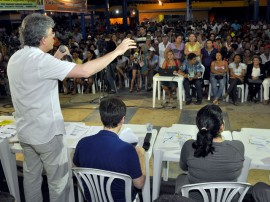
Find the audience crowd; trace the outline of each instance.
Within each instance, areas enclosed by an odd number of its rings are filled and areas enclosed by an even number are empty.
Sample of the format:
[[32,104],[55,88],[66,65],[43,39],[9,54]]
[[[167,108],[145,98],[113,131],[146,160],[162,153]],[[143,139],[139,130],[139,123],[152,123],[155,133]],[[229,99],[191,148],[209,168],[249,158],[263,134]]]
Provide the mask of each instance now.
[[[258,93],[263,86],[263,104],[269,104],[270,68],[270,25],[262,21],[256,22],[244,22],[240,23],[236,20],[232,22],[223,21],[215,22],[200,21],[192,22],[181,21],[177,23],[163,22],[144,22],[131,28],[125,33],[118,24],[111,26],[112,33],[106,33],[102,27],[102,23],[97,23],[94,33],[87,27],[87,36],[84,40],[78,23],[74,25],[72,30],[67,29],[66,24],[62,18],[56,17],[57,25],[54,29],[55,35],[54,51],[62,44],[67,45],[72,55],[64,58],[79,64],[101,56],[115,49],[125,37],[136,39],[138,48],[127,52],[124,56],[119,57],[104,70],[88,79],[65,79],[60,87],[60,92],[65,94],[88,93],[92,90],[91,86],[99,81],[104,84],[102,89],[110,93],[116,93],[118,88],[129,87],[130,93],[144,89],[152,91],[152,78],[157,73],[159,68],[169,68],[174,65],[179,73],[185,73],[185,68],[192,71],[185,76],[186,105],[191,103],[191,96],[197,97],[195,104],[201,104],[203,97],[207,97],[210,91],[214,105],[219,103],[223,99],[230,95],[233,104],[237,105],[237,85],[245,83],[249,91],[248,100],[258,102]],[[20,48],[17,29],[8,34],[4,27],[0,32],[0,95],[9,95],[8,80],[6,74],[6,67],[10,56]],[[200,74],[196,79],[192,80],[193,71],[195,63],[186,66],[191,53],[195,55]],[[162,86],[170,99],[174,97],[176,86],[166,81]],[[196,91],[189,95],[190,87],[194,88],[189,84],[196,84]]]

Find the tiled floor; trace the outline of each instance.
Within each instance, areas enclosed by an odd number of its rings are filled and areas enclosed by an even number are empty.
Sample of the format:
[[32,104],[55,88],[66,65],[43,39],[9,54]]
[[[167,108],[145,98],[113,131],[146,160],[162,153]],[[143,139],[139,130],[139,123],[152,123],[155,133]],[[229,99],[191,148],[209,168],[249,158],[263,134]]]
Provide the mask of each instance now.
[[[95,95],[91,94],[66,95],[60,94],[60,100],[63,114],[65,121],[77,121],[84,122],[88,125],[101,125],[98,109],[99,105],[99,101],[101,97],[112,96],[116,96],[123,99],[127,107],[126,123],[137,124],[143,124],[151,122],[155,128],[159,129],[159,128],[164,126],[168,127],[176,123],[195,124],[195,120],[196,112],[203,106],[211,102],[205,99],[204,98],[202,105],[198,106],[192,104],[188,106],[183,105],[183,110],[179,110],[178,106],[176,107],[178,101],[174,101],[166,107],[162,107],[162,101],[157,101],[155,110],[152,107],[152,92],[148,92],[144,91],[129,93],[128,89],[120,89],[117,94],[112,95],[96,93]],[[224,112],[224,115],[226,130],[233,130],[231,131],[239,130],[244,127],[255,128],[270,128],[270,105],[266,106],[260,103],[255,104],[253,103],[246,103],[235,106],[230,103],[222,102],[220,106]],[[270,171],[254,170],[250,170],[248,181],[253,184],[258,181],[262,181],[270,184],[269,177]],[[2,98],[0,100],[0,115],[6,115],[11,114],[14,110],[12,106],[10,98]],[[175,178],[178,174],[180,172],[177,164],[170,164],[170,177]],[[22,159],[22,155],[18,155],[18,159]]]

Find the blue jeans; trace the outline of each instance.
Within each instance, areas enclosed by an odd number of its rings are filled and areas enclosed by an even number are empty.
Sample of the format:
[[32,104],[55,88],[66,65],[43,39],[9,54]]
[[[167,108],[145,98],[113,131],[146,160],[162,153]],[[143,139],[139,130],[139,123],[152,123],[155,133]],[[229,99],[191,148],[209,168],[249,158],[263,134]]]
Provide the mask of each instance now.
[[[210,76],[211,88],[214,99],[219,99],[221,97],[225,87],[226,78],[224,75],[223,78],[218,80],[218,79],[215,78],[215,75],[212,75]],[[219,86],[216,85],[219,84]]]

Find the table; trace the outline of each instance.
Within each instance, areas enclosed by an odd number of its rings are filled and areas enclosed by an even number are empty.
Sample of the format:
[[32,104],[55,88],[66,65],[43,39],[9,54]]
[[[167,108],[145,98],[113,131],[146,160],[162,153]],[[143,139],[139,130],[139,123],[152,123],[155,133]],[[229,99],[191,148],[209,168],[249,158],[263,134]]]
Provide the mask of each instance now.
[[[17,169],[16,162],[16,158],[15,153],[12,152],[9,146],[9,139],[5,138],[5,139],[0,138],[0,158],[2,165],[4,173],[8,186],[10,192],[15,198],[17,202],[20,202],[20,195],[18,181]],[[0,121],[7,120],[14,120],[14,117],[12,116],[0,116]]]
[[[17,169],[16,164],[15,153],[21,153],[22,149],[18,143],[10,146],[7,139],[0,139],[0,143],[1,145],[0,149],[1,155],[1,160],[3,165],[6,169],[5,176],[8,177],[7,179],[10,189],[11,194],[15,196],[16,200],[20,202],[19,188],[18,184],[17,175]],[[152,130],[152,137],[150,143],[151,146],[147,152],[145,152],[146,179],[145,184],[142,190],[143,199],[147,202],[150,202],[150,171],[149,173],[150,167],[149,162],[152,155],[153,146],[157,135],[157,130]],[[79,140],[83,137],[96,134],[96,133],[104,128],[101,126],[92,126],[90,131],[85,135],[79,137],[69,136],[65,136],[65,144],[67,145],[69,153],[69,157],[71,152],[76,146]],[[122,130],[126,128],[131,128],[134,133],[140,138],[145,137],[146,133],[146,125],[127,124],[123,124]],[[70,181],[71,187],[69,199],[71,201],[75,201],[74,196],[73,184],[72,175],[70,175]],[[72,167],[72,160],[73,159],[69,158],[69,162],[70,168]],[[2,156],[6,157],[2,161]],[[8,118],[3,118],[6,119]]]
[[[270,154],[269,156],[270,150],[270,129],[264,129],[246,128],[242,128],[240,132],[233,131],[232,135],[234,140],[238,140],[242,141],[245,147],[245,156],[249,157],[251,160],[250,169],[261,169],[270,170]],[[259,145],[251,143],[251,138],[254,137],[258,138],[262,140],[262,142],[266,143],[266,146]]]
[[[151,201],[150,190],[150,160],[152,155],[154,144],[156,140],[157,134],[157,130],[155,129],[152,130],[152,135],[150,143],[150,147],[148,151],[146,152],[145,153],[145,161],[146,175],[145,184],[142,190],[143,201],[145,202],[149,202]],[[121,130],[125,129],[126,128],[131,128],[134,133],[140,138],[145,137],[147,131],[145,125],[129,124],[124,124]]]
[[[153,149],[154,160],[153,175],[153,188],[152,199],[154,200],[158,198],[159,196],[160,186],[161,182],[162,166],[162,162],[167,161],[175,162],[179,162],[180,160],[180,155],[181,149],[179,144],[179,140],[166,141],[164,138],[165,133],[178,133],[182,135],[189,135],[192,139],[196,139],[197,134],[198,130],[196,125],[179,124],[175,124],[170,127],[162,127],[159,132]],[[231,132],[229,131],[223,131],[222,136],[227,140],[232,140]],[[166,171],[168,172],[168,170],[166,167]],[[166,172],[165,175],[167,175]]]
[[156,90],[158,90],[158,100],[160,100],[160,82],[163,81],[170,81],[177,82],[178,84],[178,91],[179,103],[180,111],[182,108],[182,104],[183,100],[182,96],[183,82],[183,76],[159,76],[159,74],[156,74],[153,78],[153,108],[155,108],[156,94]]

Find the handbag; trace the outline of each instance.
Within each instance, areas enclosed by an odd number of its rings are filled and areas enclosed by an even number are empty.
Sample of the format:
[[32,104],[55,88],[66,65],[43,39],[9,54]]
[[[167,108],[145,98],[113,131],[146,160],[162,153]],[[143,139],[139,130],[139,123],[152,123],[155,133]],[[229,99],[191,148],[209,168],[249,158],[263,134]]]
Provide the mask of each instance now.
[[218,80],[224,79],[222,78],[225,76],[222,75],[215,75],[215,79]]

